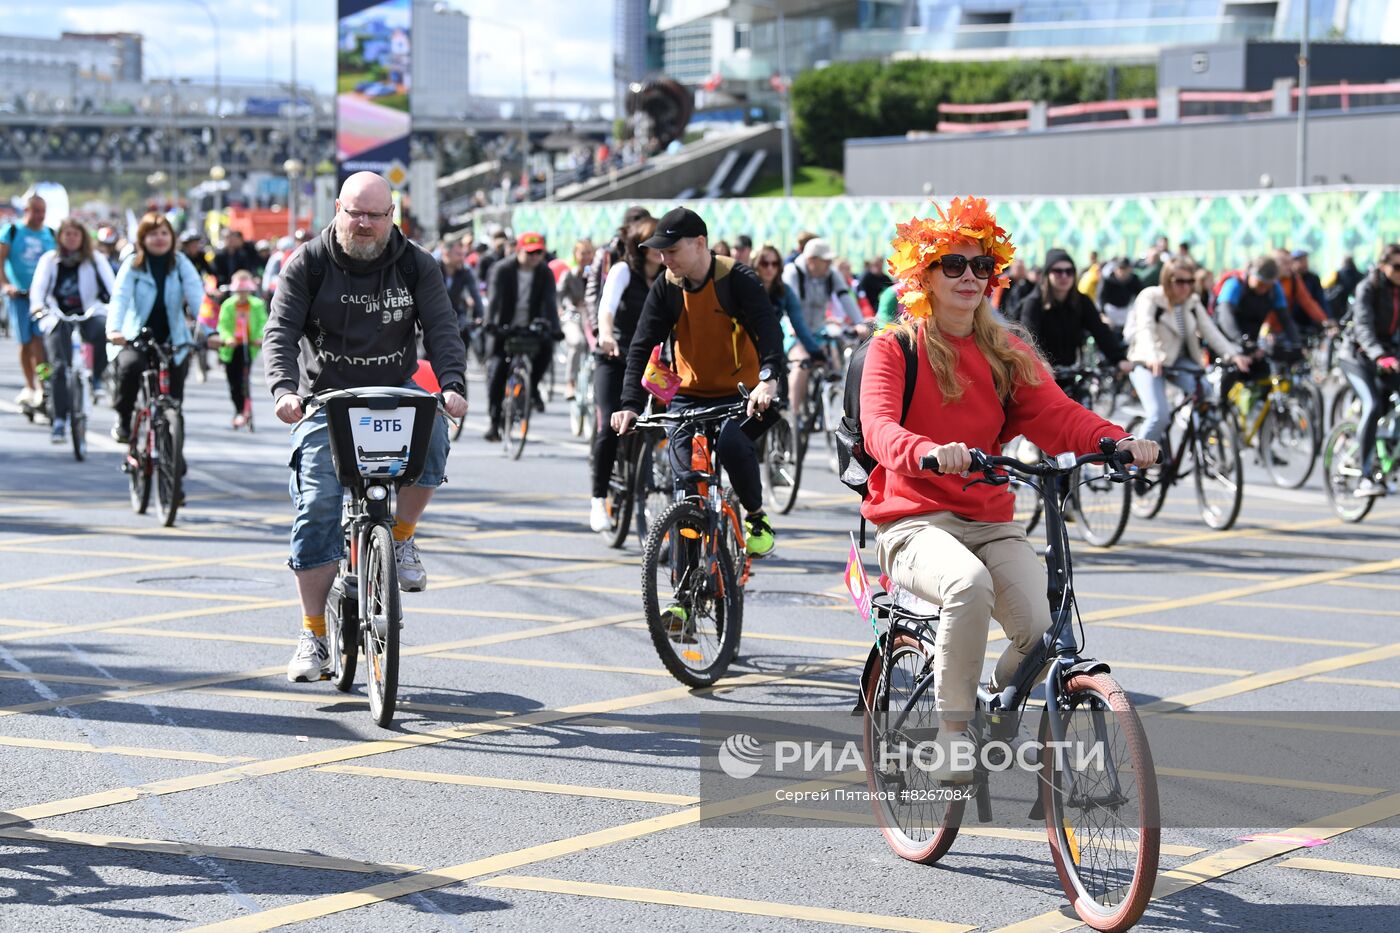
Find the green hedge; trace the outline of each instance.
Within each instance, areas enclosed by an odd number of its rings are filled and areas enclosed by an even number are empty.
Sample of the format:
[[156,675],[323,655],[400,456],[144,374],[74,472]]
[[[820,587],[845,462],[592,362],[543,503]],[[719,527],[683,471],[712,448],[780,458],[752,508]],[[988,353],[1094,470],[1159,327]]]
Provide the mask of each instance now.
[[[942,103],[988,103],[1021,100],[1044,100],[1056,105],[1103,100],[1108,96],[1109,65],[1068,61],[951,62],[912,60],[887,63],[868,61],[835,64],[798,75],[792,84],[793,123],[803,162],[841,169],[844,141],[849,138],[899,136],[911,130],[933,131],[939,121],[938,106]],[[1156,71],[1153,65],[1116,66],[1118,98],[1155,97]],[[1007,119],[1004,114],[987,119]]]

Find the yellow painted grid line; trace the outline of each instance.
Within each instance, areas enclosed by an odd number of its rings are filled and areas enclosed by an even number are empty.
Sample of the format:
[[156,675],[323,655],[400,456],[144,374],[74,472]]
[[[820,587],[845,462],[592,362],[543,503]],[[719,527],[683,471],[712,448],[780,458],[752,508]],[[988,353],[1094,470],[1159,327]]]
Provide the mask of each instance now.
[[251,761],[256,759],[243,756],[224,756],[195,752],[138,747],[116,746],[98,746],[88,743],[5,736],[0,736],[0,746],[99,754],[208,763],[234,763]]
[[1159,776],[1202,780],[1212,782],[1234,783],[1365,796],[1374,796],[1390,792],[1390,788],[1369,787],[1323,782],[1214,771],[1166,767],[1158,765],[1155,770]]
[[529,792],[661,804],[671,806],[694,806],[701,802],[700,798],[691,796],[568,784],[495,778],[472,775],[344,765],[327,765],[313,770],[318,771],[389,779],[524,791]]
[[1279,865],[1285,868],[1319,871],[1394,880],[1400,880],[1400,868],[1385,866],[1368,865],[1314,858],[1296,857],[1283,860]]
[[909,933],[965,933],[976,927],[941,921],[874,914],[827,908],[637,887],[517,875],[503,875],[477,884],[482,887],[522,890],[671,906],[747,915],[795,920],[810,923],[836,924],[876,930],[905,931]]

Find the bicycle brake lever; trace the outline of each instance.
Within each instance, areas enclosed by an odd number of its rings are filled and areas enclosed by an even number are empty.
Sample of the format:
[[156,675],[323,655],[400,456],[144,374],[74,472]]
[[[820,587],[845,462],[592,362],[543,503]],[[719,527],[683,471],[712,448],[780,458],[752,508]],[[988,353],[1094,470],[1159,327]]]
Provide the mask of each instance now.
[[990,477],[986,476],[970,481],[961,488],[965,491],[973,486],[980,484],[984,484],[996,486],[1002,486],[1010,484],[1010,478],[1003,475],[995,474]]

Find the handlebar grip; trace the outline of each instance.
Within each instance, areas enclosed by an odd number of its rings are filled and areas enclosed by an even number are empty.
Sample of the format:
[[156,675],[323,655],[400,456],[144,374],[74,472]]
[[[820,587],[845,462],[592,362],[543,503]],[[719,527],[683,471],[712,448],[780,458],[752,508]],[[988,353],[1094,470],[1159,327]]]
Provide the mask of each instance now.
[[936,456],[933,452],[921,456],[919,463],[922,470],[929,471],[936,473],[941,473],[940,465]]

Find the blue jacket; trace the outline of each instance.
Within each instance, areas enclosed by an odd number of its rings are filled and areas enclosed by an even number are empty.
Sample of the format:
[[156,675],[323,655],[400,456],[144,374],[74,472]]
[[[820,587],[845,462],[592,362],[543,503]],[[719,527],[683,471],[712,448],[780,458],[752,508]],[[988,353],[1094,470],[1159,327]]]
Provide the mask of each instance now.
[[802,344],[809,354],[817,354],[823,345],[812,334],[803,314],[800,300],[793,288],[785,283],[782,301],[773,302],[786,336],[793,337]]
[[[156,299],[155,279],[148,270],[135,268],[133,255],[123,262],[116,276],[115,289],[109,306],[107,330],[119,332],[129,341],[137,337],[149,318]],[[173,345],[176,349],[175,363],[182,363],[187,356],[193,340],[186,315],[197,316],[204,297],[204,292],[200,277],[192,262],[180,252],[174,251],[175,266],[165,279],[165,305]],[[109,359],[115,359],[120,347],[108,346]]]

